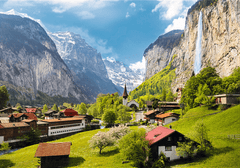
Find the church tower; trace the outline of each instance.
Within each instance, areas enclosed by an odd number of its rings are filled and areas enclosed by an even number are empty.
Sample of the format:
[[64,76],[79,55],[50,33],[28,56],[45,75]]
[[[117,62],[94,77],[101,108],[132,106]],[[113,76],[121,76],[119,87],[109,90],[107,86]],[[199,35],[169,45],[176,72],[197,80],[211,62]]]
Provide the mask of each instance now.
[[128,102],[128,96],[126,86],[126,82],[125,85],[123,95],[123,105],[125,105],[126,106]]

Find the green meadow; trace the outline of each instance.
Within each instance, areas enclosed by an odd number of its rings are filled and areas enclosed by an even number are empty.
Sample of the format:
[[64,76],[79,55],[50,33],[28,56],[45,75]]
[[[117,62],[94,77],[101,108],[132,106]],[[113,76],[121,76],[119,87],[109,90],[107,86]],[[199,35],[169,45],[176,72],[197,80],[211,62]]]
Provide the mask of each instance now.
[[[172,128],[193,139],[192,133],[194,124],[199,120],[203,120],[209,130],[208,135],[214,147],[214,149],[207,157],[195,158],[190,162],[189,161],[185,162],[181,161],[171,163],[170,167],[202,167],[206,168],[211,167],[240,167],[240,140],[228,139],[228,135],[236,134],[240,134],[240,105],[239,105],[224,111],[210,110],[203,106],[189,110],[181,119],[171,124]],[[94,130],[79,133],[72,136],[60,139],[52,142],[72,142],[69,167],[73,168],[76,167],[115,167],[119,168],[124,167],[132,167],[131,163],[122,164],[122,157],[117,147],[108,147],[103,150],[101,155],[99,154],[99,150],[89,148],[88,140],[100,130]],[[34,157],[38,145],[33,145],[19,150],[12,153],[0,156],[0,168],[12,167],[15,168],[35,168],[38,164],[39,159]],[[137,129],[137,127],[130,127],[133,129]],[[104,129],[100,131],[106,131],[109,129]]]

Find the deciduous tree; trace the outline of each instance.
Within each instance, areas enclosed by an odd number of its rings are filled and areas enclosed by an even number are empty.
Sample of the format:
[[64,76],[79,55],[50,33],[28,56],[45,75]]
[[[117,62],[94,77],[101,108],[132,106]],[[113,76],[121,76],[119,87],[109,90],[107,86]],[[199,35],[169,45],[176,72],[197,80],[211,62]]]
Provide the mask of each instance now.
[[7,89],[5,85],[1,86],[0,87],[0,109],[4,108],[5,106],[6,108],[7,102],[8,100],[9,102],[9,95]]

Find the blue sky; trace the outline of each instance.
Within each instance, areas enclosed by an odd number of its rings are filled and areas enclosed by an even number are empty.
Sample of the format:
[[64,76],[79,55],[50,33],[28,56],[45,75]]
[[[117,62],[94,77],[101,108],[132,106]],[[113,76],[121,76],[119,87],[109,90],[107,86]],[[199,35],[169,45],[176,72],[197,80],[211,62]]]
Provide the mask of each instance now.
[[52,32],[63,31],[70,31],[81,35],[82,38],[86,40],[87,43],[98,50],[101,54],[103,58],[112,57],[124,63],[134,69],[139,68],[143,68],[144,64],[142,60],[144,50],[161,35],[173,29],[184,29],[186,13],[188,8],[198,0],[153,0],[149,1],[145,0],[140,0],[136,1],[132,0],[0,0],[0,12],[5,12],[13,9],[18,12],[25,13],[31,17],[36,19],[40,19],[47,30]]

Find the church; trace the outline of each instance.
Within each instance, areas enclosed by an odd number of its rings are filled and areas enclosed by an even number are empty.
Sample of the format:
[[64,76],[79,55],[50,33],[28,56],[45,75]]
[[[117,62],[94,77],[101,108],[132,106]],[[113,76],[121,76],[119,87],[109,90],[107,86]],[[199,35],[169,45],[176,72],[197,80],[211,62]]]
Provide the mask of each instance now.
[[131,108],[137,107],[138,108],[139,108],[139,104],[134,100],[130,100],[132,101],[128,102],[128,95],[126,86],[126,82],[125,84],[124,91],[122,97],[123,95],[123,105],[127,106]]

